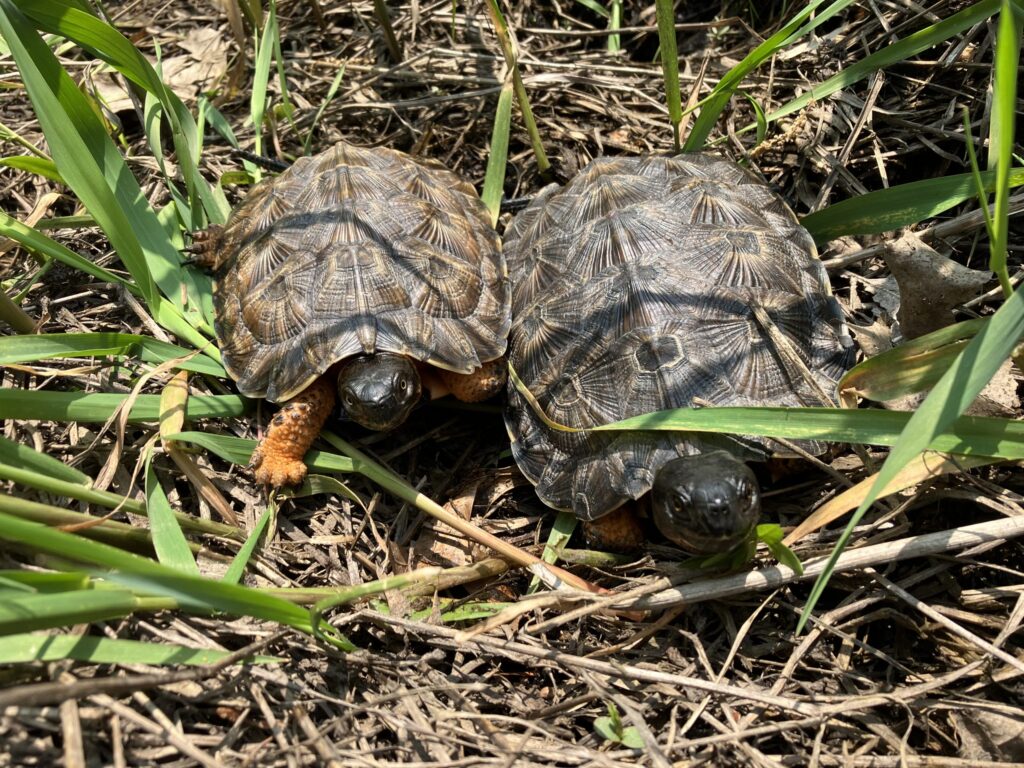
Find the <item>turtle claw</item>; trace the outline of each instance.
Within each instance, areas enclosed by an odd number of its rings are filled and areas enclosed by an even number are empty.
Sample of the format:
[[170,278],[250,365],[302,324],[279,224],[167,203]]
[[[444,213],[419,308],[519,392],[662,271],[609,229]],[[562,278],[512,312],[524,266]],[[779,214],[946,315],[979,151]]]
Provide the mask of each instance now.
[[211,225],[206,229],[189,233],[192,240],[191,244],[182,249],[184,253],[191,254],[182,262],[187,265],[194,265],[209,269],[216,269],[223,259],[223,249],[219,248],[223,229],[221,225]]
[[306,464],[301,460],[286,456],[273,456],[268,460],[262,460],[260,465],[255,468],[255,480],[262,485],[269,485],[275,488],[279,488],[283,486],[298,485],[305,479],[308,470]]

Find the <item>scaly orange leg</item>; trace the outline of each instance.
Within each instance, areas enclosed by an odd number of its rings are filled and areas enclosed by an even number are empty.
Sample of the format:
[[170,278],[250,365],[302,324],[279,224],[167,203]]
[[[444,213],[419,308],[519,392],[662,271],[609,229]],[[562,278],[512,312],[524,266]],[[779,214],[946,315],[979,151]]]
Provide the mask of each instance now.
[[272,420],[267,433],[254,452],[250,464],[255,470],[256,482],[277,487],[301,483],[307,472],[303,457],[318,434],[334,406],[336,394],[332,383],[322,376],[294,398],[284,404]]
[[[483,364],[481,368],[471,374],[461,374],[445,370],[438,369],[437,373],[445,388],[457,399],[464,402],[480,402],[488,399],[499,393],[504,388],[507,378],[507,363],[503,357]],[[431,397],[435,397],[433,389]]]

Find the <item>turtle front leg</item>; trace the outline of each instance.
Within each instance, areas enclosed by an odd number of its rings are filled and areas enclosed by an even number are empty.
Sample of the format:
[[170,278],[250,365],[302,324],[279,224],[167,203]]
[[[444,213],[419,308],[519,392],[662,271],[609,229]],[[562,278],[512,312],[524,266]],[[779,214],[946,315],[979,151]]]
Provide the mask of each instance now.
[[[449,393],[461,401],[471,403],[484,401],[501,392],[505,385],[507,378],[507,364],[504,357],[483,364],[481,368],[471,374],[461,374],[445,370],[438,370],[438,376]],[[430,395],[436,398],[433,388]]]
[[643,528],[638,517],[637,502],[626,502],[628,503],[595,520],[584,523],[584,537],[589,547],[600,550],[616,552],[630,552],[640,549],[646,540]]
[[335,388],[322,376],[294,398],[284,404],[273,418],[267,433],[254,452],[250,464],[255,470],[255,477],[258,483],[277,487],[301,483],[308,471],[303,459],[305,454],[323,426],[335,403]]

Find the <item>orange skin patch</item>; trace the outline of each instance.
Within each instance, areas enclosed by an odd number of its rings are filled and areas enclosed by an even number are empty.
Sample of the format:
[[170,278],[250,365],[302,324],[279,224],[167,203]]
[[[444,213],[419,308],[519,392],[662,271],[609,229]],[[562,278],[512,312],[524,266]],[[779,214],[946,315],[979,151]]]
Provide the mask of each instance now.
[[321,377],[294,398],[284,404],[272,420],[269,430],[252,455],[250,466],[254,468],[257,482],[277,487],[301,483],[308,471],[303,458],[333,409],[336,397],[333,384],[325,377]]
[[635,502],[627,504],[596,520],[584,523],[584,535],[590,548],[618,552],[626,552],[639,549],[647,538],[638,519]]
[[[472,403],[486,400],[497,394],[504,388],[507,377],[507,365],[504,357],[483,364],[480,369],[471,374],[460,374],[445,370],[437,369],[437,375],[446,390],[460,401]],[[435,394],[435,389],[431,387],[432,399],[440,395]]]

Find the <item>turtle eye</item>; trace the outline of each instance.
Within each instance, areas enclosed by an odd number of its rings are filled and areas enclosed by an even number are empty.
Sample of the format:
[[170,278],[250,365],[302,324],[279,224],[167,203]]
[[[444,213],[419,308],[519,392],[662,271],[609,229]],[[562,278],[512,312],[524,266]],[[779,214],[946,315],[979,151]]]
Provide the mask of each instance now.
[[690,502],[690,498],[689,495],[681,492],[678,492],[672,495],[672,505],[674,510],[678,513],[682,513]]
[[344,403],[347,408],[351,408],[355,406],[355,400],[352,394],[349,393],[344,396]]
[[739,493],[739,497],[742,502],[748,506],[749,506],[754,502],[756,495],[755,487],[751,484],[746,482],[740,484]]
[[405,393],[408,388],[408,381],[404,378],[400,378],[399,383],[399,388],[400,392]]

